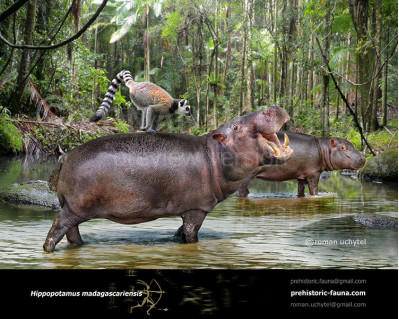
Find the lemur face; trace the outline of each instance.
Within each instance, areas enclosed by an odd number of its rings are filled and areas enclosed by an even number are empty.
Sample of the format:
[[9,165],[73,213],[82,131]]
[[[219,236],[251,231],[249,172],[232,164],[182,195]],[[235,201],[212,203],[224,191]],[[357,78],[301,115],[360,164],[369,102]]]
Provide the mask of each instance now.
[[176,111],[177,114],[184,114],[188,116],[190,115],[190,105],[189,105],[187,100],[183,99],[181,99],[178,103],[178,109]]

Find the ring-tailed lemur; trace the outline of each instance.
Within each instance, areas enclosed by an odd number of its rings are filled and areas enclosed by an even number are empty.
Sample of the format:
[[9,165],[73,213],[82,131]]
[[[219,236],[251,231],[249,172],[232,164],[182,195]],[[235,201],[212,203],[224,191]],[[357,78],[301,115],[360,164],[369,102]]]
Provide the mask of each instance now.
[[165,116],[175,114],[181,114],[190,115],[190,106],[186,100],[182,99],[173,99],[170,94],[160,87],[150,82],[134,82],[130,72],[125,69],[117,74],[111,83],[100,107],[90,119],[91,123],[99,120],[107,113],[111,106],[115,97],[115,93],[122,80],[129,89],[130,98],[132,102],[138,110],[142,111],[142,121],[140,129],[148,132],[155,133],[158,122],[159,123],[161,115]]

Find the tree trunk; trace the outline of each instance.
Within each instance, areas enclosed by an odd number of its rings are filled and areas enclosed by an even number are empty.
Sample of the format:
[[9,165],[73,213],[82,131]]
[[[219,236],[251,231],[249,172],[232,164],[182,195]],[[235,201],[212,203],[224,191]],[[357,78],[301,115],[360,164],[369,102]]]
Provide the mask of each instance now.
[[278,15],[278,0],[275,0],[274,15],[274,25],[273,30],[275,39],[274,40],[273,62],[273,93],[273,103],[276,104],[277,102],[277,39],[278,31],[277,27]]
[[[209,104],[209,94],[210,86],[209,81],[207,81],[206,88],[206,108],[204,116],[205,130],[206,132],[208,129],[208,122]],[[210,64],[209,53],[209,49],[205,51],[207,52],[206,56],[207,60],[206,59],[207,71],[208,76],[210,73]]]
[[[218,51],[218,43],[215,42],[218,41],[218,31],[217,18],[215,21],[215,36],[216,40],[214,43],[214,70],[214,78],[216,82],[216,80],[218,76],[218,56],[219,58]],[[213,108],[214,128],[216,129],[218,125],[217,110],[218,89],[218,88],[215,82],[214,89],[214,95]],[[216,12],[216,16],[219,16],[219,6],[217,3]]]
[[149,14],[150,8],[148,3],[146,3],[146,30],[144,34],[145,55],[145,64],[144,73],[145,79],[146,81],[150,81],[150,43],[151,39],[149,31]]
[[247,69],[246,78],[247,86],[245,112],[250,111],[254,108],[254,104],[253,75],[252,50],[253,25],[253,0],[246,0],[246,12],[247,16],[246,21],[247,25],[246,32],[247,30],[246,50],[245,57],[246,71]]
[[280,76],[280,90],[279,94],[280,98],[280,103],[283,103],[283,105],[287,105],[290,94],[290,90],[289,86],[290,80],[290,73],[289,66],[292,59],[295,38],[294,37],[296,30],[295,23],[297,12],[296,1],[292,0],[284,2],[282,10],[282,19],[286,21],[281,29],[281,33],[283,38],[282,43],[280,43],[280,63],[281,67]]
[[197,30],[197,61],[198,59],[197,68],[197,75],[196,86],[197,108],[197,122],[199,127],[201,127],[201,87],[202,65],[202,56],[203,38],[202,33],[203,17],[201,16],[198,23]]
[[[33,45],[33,33],[35,26],[36,11],[37,1],[35,0],[30,0],[27,6],[26,13],[26,18],[24,34],[24,45]],[[25,80],[28,74],[30,65],[31,51],[27,49],[23,49],[21,54],[21,58],[19,64],[17,82],[18,86],[22,84]],[[16,93],[14,96],[13,102],[10,110],[14,113],[18,112],[19,106],[20,94]]]
[[[386,63],[383,70],[384,86],[383,85],[382,97],[383,117],[383,125],[386,126],[387,124],[388,111],[387,106],[387,96],[388,76],[388,68],[389,64],[387,63]],[[389,29],[388,27],[387,38],[385,42],[385,43],[389,43]],[[388,51],[386,51],[385,56],[388,57]]]
[[[325,73],[321,76],[323,77],[322,104],[322,135],[325,137],[329,135],[329,78],[330,78],[328,73]],[[330,0],[326,0],[325,7],[324,26],[324,31],[325,35],[324,40],[324,47],[323,49],[325,53],[327,60],[329,60],[330,50],[330,29],[331,31],[330,24]]]
[[[382,36],[381,38],[382,28],[382,0],[377,0],[376,7],[376,44],[375,51],[376,55],[375,60],[374,73],[379,72],[381,65],[381,42]],[[371,120],[370,131],[374,131],[378,129],[379,125],[377,116],[378,108],[378,104],[380,93],[379,84],[379,80],[381,76],[381,73],[377,74],[373,74],[374,79],[373,82],[373,98]]]
[[[359,76],[359,83],[366,84],[359,86],[358,91],[360,95],[360,110],[363,122],[363,128],[367,133],[370,129],[369,125],[371,116],[367,111],[369,103],[370,85],[371,85],[369,81],[371,76],[370,72],[371,54],[370,49],[366,46],[359,48],[359,44],[356,57],[357,55],[357,62],[359,70],[358,74]],[[363,43],[368,42],[368,19],[369,15],[368,8],[368,0],[349,0],[349,9],[357,35],[358,44]]]
[[[243,107],[244,101],[244,86],[246,70],[246,51],[247,47],[246,43],[247,39],[247,34],[246,25],[247,27],[246,21],[244,21],[243,28],[243,38],[242,49],[241,70],[240,91],[239,102],[239,106],[238,115],[241,116],[243,112],[244,106]],[[246,15],[244,13],[244,19],[246,19]]]
[[[49,19],[49,12],[51,12],[53,2],[49,0],[45,0],[47,1],[42,1],[38,3],[36,24],[35,28],[37,33],[44,37],[47,31],[48,33]],[[44,80],[45,62],[45,57],[46,51],[44,54],[37,62],[35,70],[35,75],[39,82],[38,86],[38,90],[41,91],[42,86],[41,85],[42,80]],[[33,55],[33,60],[35,60],[35,55],[40,52],[36,51],[34,57]]]
[[[313,34],[310,35],[309,48],[309,55],[310,69],[308,73],[308,77],[307,96],[307,100],[311,101],[310,102],[310,106],[313,106],[313,92],[312,94],[313,88],[313,73],[314,63],[313,44]],[[311,23],[311,27],[312,29],[312,25]]]
[[[92,107],[97,110],[98,104],[97,106],[99,96],[101,94],[99,85],[98,84],[98,78],[96,75],[93,80],[92,99]],[[94,52],[97,56],[98,52],[98,27],[97,25],[94,31]],[[102,66],[101,65],[100,59],[96,58],[94,62],[94,66],[97,70],[98,69]]]
[[[222,85],[225,86],[226,85],[227,75],[229,64],[231,57],[231,33],[229,28],[227,27],[225,28],[228,29],[224,31],[227,32],[227,45],[225,61],[225,65],[223,77],[222,81]],[[226,10],[226,17],[225,24],[227,25],[231,15],[231,10],[229,5]],[[221,94],[224,95],[224,90],[223,88]]]

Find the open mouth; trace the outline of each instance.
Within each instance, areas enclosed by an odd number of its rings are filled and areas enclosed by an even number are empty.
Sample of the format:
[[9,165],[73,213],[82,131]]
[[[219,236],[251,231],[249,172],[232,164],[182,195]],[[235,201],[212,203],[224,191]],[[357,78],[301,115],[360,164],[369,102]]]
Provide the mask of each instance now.
[[280,145],[280,142],[276,134],[261,134],[263,138],[265,138],[267,141],[266,147],[274,157],[281,158],[290,157],[293,152],[292,148],[290,148],[289,144],[290,142],[288,136],[284,132],[284,143]]

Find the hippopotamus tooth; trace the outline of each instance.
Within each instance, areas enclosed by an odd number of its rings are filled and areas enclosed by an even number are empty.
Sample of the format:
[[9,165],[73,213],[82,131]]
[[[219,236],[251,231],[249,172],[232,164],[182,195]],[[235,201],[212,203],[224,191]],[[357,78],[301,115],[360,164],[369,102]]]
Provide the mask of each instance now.
[[276,156],[279,156],[280,154],[280,152],[278,148],[275,143],[274,143],[270,141],[266,142],[269,144],[267,145],[270,145],[274,152]]

